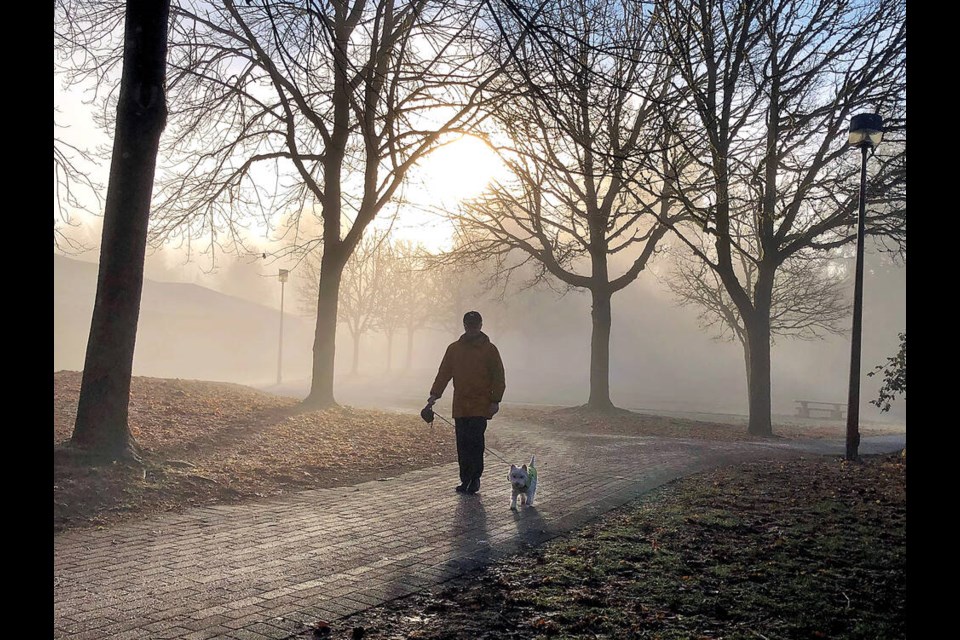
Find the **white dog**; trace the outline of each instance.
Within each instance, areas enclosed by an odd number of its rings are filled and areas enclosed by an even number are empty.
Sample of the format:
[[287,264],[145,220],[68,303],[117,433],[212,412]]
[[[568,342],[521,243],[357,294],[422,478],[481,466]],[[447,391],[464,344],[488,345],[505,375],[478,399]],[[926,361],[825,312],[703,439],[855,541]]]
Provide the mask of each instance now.
[[512,464],[509,472],[508,478],[512,486],[512,493],[511,510],[517,510],[517,502],[518,496],[521,497],[521,504],[525,504],[528,506],[533,506],[537,487],[537,471],[534,465],[536,456],[532,456],[529,466],[525,464],[520,467]]

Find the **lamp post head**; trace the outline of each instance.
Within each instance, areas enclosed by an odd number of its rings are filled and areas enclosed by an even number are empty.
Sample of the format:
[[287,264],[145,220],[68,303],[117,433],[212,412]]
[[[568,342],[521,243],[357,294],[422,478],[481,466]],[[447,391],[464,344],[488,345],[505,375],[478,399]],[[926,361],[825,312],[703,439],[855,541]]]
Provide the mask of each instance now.
[[848,143],[852,146],[859,148],[874,148],[881,142],[883,133],[883,121],[881,115],[870,113],[865,113],[852,116],[848,136]]

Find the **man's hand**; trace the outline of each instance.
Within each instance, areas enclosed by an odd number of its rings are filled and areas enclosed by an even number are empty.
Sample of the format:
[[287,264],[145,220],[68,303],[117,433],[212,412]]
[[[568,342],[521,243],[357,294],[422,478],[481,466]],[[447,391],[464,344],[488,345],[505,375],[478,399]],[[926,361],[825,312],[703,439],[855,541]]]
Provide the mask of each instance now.
[[489,412],[492,418],[499,410],[499,403],[495,402],[491,402],[489,409]]

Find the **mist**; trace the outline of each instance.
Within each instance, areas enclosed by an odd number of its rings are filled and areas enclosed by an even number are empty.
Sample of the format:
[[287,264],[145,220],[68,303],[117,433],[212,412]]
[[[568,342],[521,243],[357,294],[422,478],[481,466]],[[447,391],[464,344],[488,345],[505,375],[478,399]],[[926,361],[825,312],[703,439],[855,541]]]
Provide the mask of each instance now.
[[[216,269],[203,269],[173,253],[158,252],[148,257],[134,362],[134,375],[233,382],[304,397],[310,386],[315,319],[303,315],[296,270],[285,286],[282,370],[278,383],[278,363],[280,287],[275,265],[248,258],[224,258]],[[699,328],[696,309],[678,306],[671,292],[651,272],[645,274],[613,298],[610,374],[611,399],[617,406],[637,410],[746,415],[747,393],[743,352],[739,343],[718,341]],[[508,289],[502,299],[473,282],[475,295],[462,303],[484,315],[484,330],[501,352],[507,376],[505,402],[571,406],[586,403],[589,391],[590,333],[590,297],[573,289],[562,296],[542,286],[524,290]],[[353,342],[344,326],[338,331],[335,388],[339,402],[358,405],[408,405],[425,399],[446,346],[462,333],[457,314],[438,307],[430,310],[431,326],[415,332],[409,370],[404,371],[407,341],[404,331],[394,338],[391,371],[387,371],[386,337],[370,331],[361,336],[357,375],[350,375]],[[906,329],[905,266],[893,265],[886,256],[868,253],[865,278],[861,389],[861,420],[906,423],[906,399],[896,400],[887,414],[868,402],[876,396],[882,380],[866,374],[897,351],[897,333]],[[772,399],[774,415],[793,416],[797,399],[846,403],[850,351],[849,331],[817,341],[776,338],[772,350]],[[54,254],[54,370],[82,370],[96,284],[97,264]]]

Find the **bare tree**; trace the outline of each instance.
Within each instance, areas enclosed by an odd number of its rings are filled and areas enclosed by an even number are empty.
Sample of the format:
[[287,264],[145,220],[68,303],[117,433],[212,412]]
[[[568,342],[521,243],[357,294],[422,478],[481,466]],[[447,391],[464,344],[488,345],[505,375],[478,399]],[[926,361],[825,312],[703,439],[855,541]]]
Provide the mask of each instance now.
[[397,243],[389,242],[381,246],[379,258],[380,264],[380,284],[376,303],[373,310],[375,328],[387,338],[385,372],[390,374],[393,364],[394,339],[404,325],[403,311],[407,304],[405,298],[409,293],[411,275],[407,270],[407,263]]
[[321,251],[302,255],[298,265],[295,292],[298,311],[308,317],[316,317],[317,307],[316,290],[319,285],[320,273]]
[[[172,7],[170,77],[171,113],[164,149],[166,160],[151,239],[184,242],[193,250],[197,238],[204,238],[202,250],[214,258],[216,252],[244,247],[254,226],[276,228],[278,215],[289,222],[283,233],[299,257],[322,245],[311,391],[304,404],[317,408],[333,404],[333,367],[340,284],[344,267],[371,221],[398,201],[407,173],[423,156],[471,123],[489,77],[497,73],[476,51],[501,46],[494,38],[477,44],[486,32],[476,27],[483,0],[263,0],[203,2],[199,0],[178,0]],[[108,51],[76,74],[75,79],[98,82],[112,67]],[[115,4],[85,3],[90,20],[105,24]],[[322,221],[320,235],[310,229],[314,218]]]
[[406,335],[406,348],[401,371],[407,372],[411,368],[415,333],[428,326],[435,311],[434,275],[429,268],[426,249],[420,244],[414,245],[407,241],[400,241],[395,246],[398,261],[394,273],[395,277],[394,286],[397,292],[397,318]]
[[[339,317],[355,339],[354,363],[351,368],[354,374],[358,368],[359,337],[370,331],[378,331],[387,338],[386,372],[390,372],[392,368],[393,343],[398,331],[405,330],[407,339],[403,370],[408,370],[411,364],[414,332],[427,326],[436,313],[433,287],[436,279],[422,245],[414,245],[408,241],[392,242],[387,234],[382,232],[366,236],[354,253],[344,271],[340,312]],[[297,293],[301,310],[308,315],[315,316],[317,302],[315,294],[319,278],[320,258],[311,253],[301,262],[299,283]]]
[[[696,0],[690,3],[658,2],[657,23],[678,80],[689,97],[685,103],[668,105],[671,138],[697,161],[686,168],[672,167],[670,172],[681,182],[677,197],[694,222],[690,227],[675,226],[678,236],[718,277],[742,324],[749,356],[749,433],[761,435],[771,434],[770,348],[772,312],[778,274],[792,260],[813,250],[833,249],[855,239],[859,159],[848,153],[845,140],[850,117],[861,111],[880,111],[888,124],[887,141],[870,166],[870,223],[872,231],[903,242],[903,155],[905,30],[903,3],[895,0],[868,0],[840,3],[829,0]],[[704,250],[698,239],[705,233],[712,239],[711,253]]]
[[166,121],[165,83],[169,0],[128,2],[126,9],[123,63],[109,182],[106,198],[97,290],[86,353],[72,443],[80,447],[112,456],[136,454],[136,444],[130,433],[128,422],[129,393],[141,295],[151,197],[160,136]]
[[[92,212],[91,203],[99,206],[101,185],[97,184],[89,175],[87,167],[96,162],[91,153],[69,142],[55,132],[54,141],[54,247],[67,253],[83,251],[89,248],[67,234],[64,228],[78,226],[70,212],[78,211]],[[54,121],[55,131],[63,126]]]
[[380,310],[385,296],[391,295],[388,291],[388,273],[390,266],[390,247],[385,233],[367,233],[360,242],[344,268],[339,316],[340,321],[346,324],[353,340],[353,353],[351,373],[355,375],[359,373],[359,358],[360,342],[363,336],[378,326],[381,317]]
[[476,272],[469,263],[459,263],[455,261],[445,261],[446,256],[439,260],[435,258],[431,260],[432,288],[433,293],[431,303],[432,314],[429,325],[437,328],[454,332],[462,331],[462,321],[465,311],[478,310],[481,290],[476,280]]
[[[825,253],[808,251],[785,262],[777,272],[771,297],[770,320],[771,343],[778,336],[803,340],[818,340],[827,334],[843,334],[848,328],[851,306],[847,298],[849,280],[844,270],[838,268],[836,259]],[[701,328],[711,332],[716,340],[739,342],[743,350],[746,375],[750,380],[750,359],[748,335],[738,309],[731,299],[717,273],[695,255],[686,253],[675,258],[670,275],[664,280],[680,305],[696,307]],[[752,293],[758,275],[756,265],[741,254],[737,254],[736,266],[739,280],[747,284],[746,289]],[[713,248],[707,244],[701,247],[705,255],[713,255]]]
[[[338,321],[346,326],[353,341],[352,357],[350,370],[353,375],[359,374],[359,357],[361,341],[364,335],[376,330],[383,330],[384,314],[389,311],[385,308],[395,304],[396,293],[391,290],[393,286],[394,251],[389,241],[389,232],[368,230],[344,268],[342,279]],[[297,292],[300,309],[308,315],[315,316],[317,307],[316,291],[320,277],[321,257],[315,254],[308,254],[298,265],[300,275]]]
[[507,268],[502,256],[494,252],[479,250],[488,239],[483,231],[468,227],[461,223],[454,228],[453,246],[449,250],[437,253],[421,252],[418,262],[420,269],[426,276],[426,291],[430,313],[425,324],[439,330],[457,332],[461,331],[464,312],[471,310],[481,311],[488,328],[492,308],[497,300],[496,290],[503,288],[512,276],[512,270]]
[[376,329],[387,337],[386,369],[388,373],[392,370],[394,340],[398,332],[406,330],[406,353],[402,370],[408,370],[412,359],[413,337],[416,330],[424,326],[429,316],[430,294],[429,273],[422,269],[421,256],[424,252],[422,245],[414,246],[410,241],[397,241],[383,247],[380,256],[383,266],[381,270],[383,279],[375,309]]
[[[276,212],[286,212],[297,250],[308,251],[322,244],[311,390],[304,404],[315,408],[333,404],[333,373],[336,328],[343,272],[369,224],[397,200],[409,169],[448,135],[469,124],[490,69],[481,68],[471,45],[480,2],[447,0],[266,1],[242,4],[225,0],[214,5],[182,1],[176,9],[174,73],[171,83],[183,99],[172,118],[177,134],[170,139],[171,154],[180,164],[165,185],[156,232],[171,237],[205,233],[214,244],[243,243],[245,221],[256,211],[268,225]],[[323,237],[301,236],[303,218],[320,214]]]
[[[671,94],[670,73],[655,45],[648,12],[642,4],[612,0],[562,0],[554,3],[512,1],[498,21],[505,40],[525,39],[499,62],[508,69],[512,99],[491,116],[506,140],[497,145],[497,135],[490,136],[512,175],[466,206],[460,223],[485,234],[470,250],[485,255],[501,255],[505,272],[533,261],[543,276],[555,278],[565,286],[589,290],[592,298],[592,322],[589,409],[613,410],[609,392],[609,349],[613,295],[634,281],[646,266],[669,225],[678,221],[672,202],[673,183],[662,179],[646,184],[652,196],[639,198],[631,185],[649,178],[648,163],[664,155],[665,143],[659,117],[661,103]],[[626,265],[620,273],[614,269],[614,255]],[[509,260],[504,255],[512,253],[526,258]]]
[[[60,106],[56,104],[54,118],[54,244],[56,249],[69,253],[83,251],[89,248],[68,234],[65,228],[78,226],[72,214],[76,212],[100,213],[103,187],[90,177],[90,170],[97,165],[97,159],[92,151],[70,141]],[[77,24],[71,0],[55,0],[54,31],[55,77],[69,76],[69,70],[75,58],[81,57],[85,51],[85,42],[92,37],[86,25]],[[122,20],[123,9],[121,5],[119,13]]]

